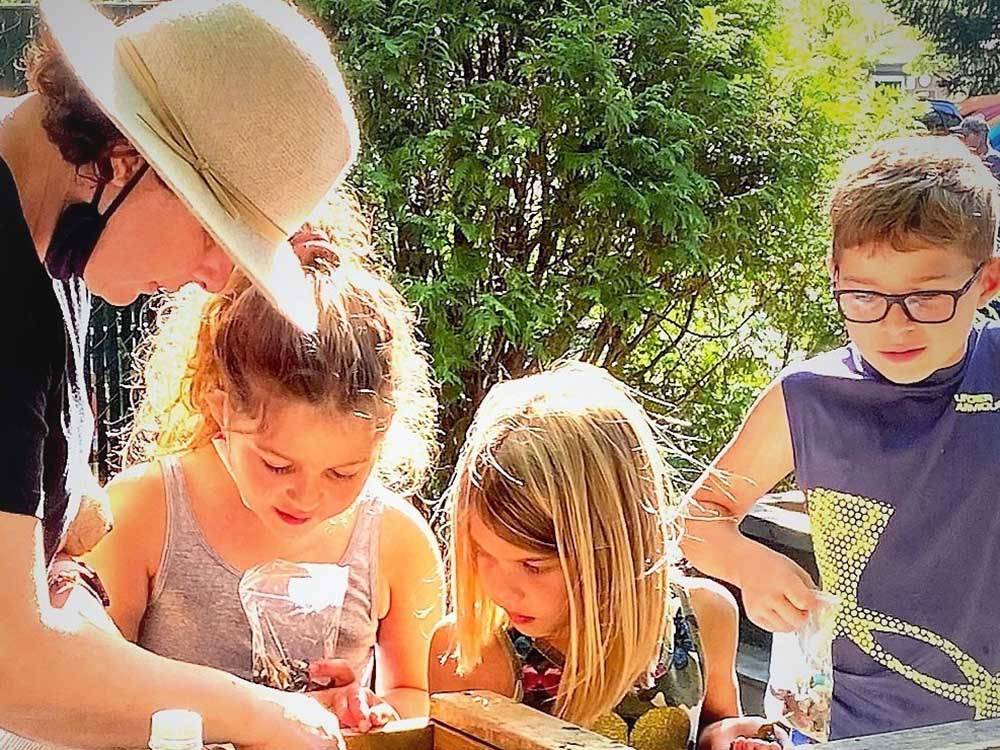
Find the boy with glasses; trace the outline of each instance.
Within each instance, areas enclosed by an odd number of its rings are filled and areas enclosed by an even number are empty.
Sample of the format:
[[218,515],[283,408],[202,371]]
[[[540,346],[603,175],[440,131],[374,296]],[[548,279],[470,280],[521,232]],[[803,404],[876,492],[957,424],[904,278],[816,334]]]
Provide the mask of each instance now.
[[830,736],[836,739],[966,719],[1000,717],[1000,513],[1000,327],[978,322],[975,315],[1000,289],[1000,262],[996,257],[1000,194],[986,167],[956,140],[927,137],[887,141],[849,162],[829,201],[834,241],[828,261],[837,308],[844,319],[850,345],[787,368],[760,397],[737,434],[695,486],[684,548],[691,562],[704,572],[740,586],[749,618],[771,631],[797,630],[818,602],[809,575],[789,559],[741,535],[737,525],[754,503],[792,471],[807,497],[815,551],[824,589],[841,599],[833,648],[834,688]]

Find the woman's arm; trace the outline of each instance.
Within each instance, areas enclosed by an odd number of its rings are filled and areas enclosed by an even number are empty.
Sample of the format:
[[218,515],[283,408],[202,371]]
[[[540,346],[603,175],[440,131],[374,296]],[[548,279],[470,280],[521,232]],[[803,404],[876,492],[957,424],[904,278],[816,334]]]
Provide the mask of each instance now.
[[215,670],[168,660],[146,651],[67,612],[53,610],[49,602],[40,522],[35,517],[0,512],[0,569],[5,573],[0,591],[0,686],[0,726],[26,737],[82,748],[141,747],[148,741],[150,716],[161,708],[183,706],[202,714],[208,741],[229,741],[258,750],[316,749],[336,746],[336,741],[325,740],[306,727],[323,721],[327,732],[335,731],[336,722],[305,696],[282,696]]

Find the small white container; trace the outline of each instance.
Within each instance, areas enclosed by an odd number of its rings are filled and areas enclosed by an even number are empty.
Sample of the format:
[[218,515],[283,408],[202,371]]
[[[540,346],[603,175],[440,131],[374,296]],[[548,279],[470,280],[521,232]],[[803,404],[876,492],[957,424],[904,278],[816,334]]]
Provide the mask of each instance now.
[[148,746],[150,750],[203,750],[203,723],[201,715],[190,710],[178,709],[165,709],[152,714],[151,731]]

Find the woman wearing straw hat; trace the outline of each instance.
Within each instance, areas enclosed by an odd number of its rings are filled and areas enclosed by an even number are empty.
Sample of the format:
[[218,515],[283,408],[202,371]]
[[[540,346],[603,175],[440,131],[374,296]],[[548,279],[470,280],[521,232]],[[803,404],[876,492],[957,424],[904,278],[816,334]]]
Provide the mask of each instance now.
[[46,567],[65,544],[66,530],[91,479],[87,464],[92,420],[86,400],[82,366],[90,291],[117,305],[129,303],[139,294],[195,282],[213,290],[223,287],[235,262],[291,320],[308,329],[315,316],[299,264],[286,240],[353,162],[358,146],[357,128],[348,97],[326,39],[282,0],[171,0],[116,28],[84,0],[42,0],[41,11],[49,34],[31,61],[29,76],[36,91],[7,105],[0,126],[0,319],[5,322],[4,353],[0,363],[0,613],[0,726],[27,737],[83,747],[142,746],[147,740],[151,713],[166,707],[189,707],[204,716],[207,739],[275,750],[321,747],[341,742],[336,719],[314,699],[270,691],[205,668],[162,659],[102,630],[108,621],[84,622],[50,606],[46,592]]

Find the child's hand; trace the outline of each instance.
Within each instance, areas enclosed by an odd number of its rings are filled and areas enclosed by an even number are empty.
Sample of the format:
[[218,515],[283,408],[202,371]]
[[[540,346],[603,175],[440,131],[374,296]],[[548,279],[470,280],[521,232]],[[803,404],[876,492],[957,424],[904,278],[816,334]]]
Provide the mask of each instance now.
[[808,573],[787,557],[758,544],[753,544],[741,567],[745,571],[738,583],[741,589],[743,603],[749,619],[761,627],[772,632],[787,632],[797,630],[804,625],[810,611],[817,603],[814,585]]
[[749,737],[739,736],[734,739],[730,746],[730,750],[790,750],[794,747],[788,734],[782,727],[774,724],[764,724],[759,729],[756,735]]
[[779,741],[768,741],[757,738],[737,737],[731,744],[729,750],[793,750],[793,746],[790,741],[787,734],[781,730],[776,728],[775,732],[779,737]]
[[343,660],[331,659],[313,662],[309,668],[311,680],[317,684],[328,684],[332,687],[311,693],[335,713],[343,728],[366,732],[383,726],[391,721],[399,719],[398,713],[370,689],[359,685],[351,668]]
[[344,728],[351,729],[364,733],[384,726],[390,722],[400,718],[394,708],[383,700],[368,688],[358,688],[352,689],[335,687],[331,709],[337,716]]
[[770,723],[762,717],[729,717],[711,724],[700,732],[698,750],[793,750],[793,746],[787,732],[779,726]]

